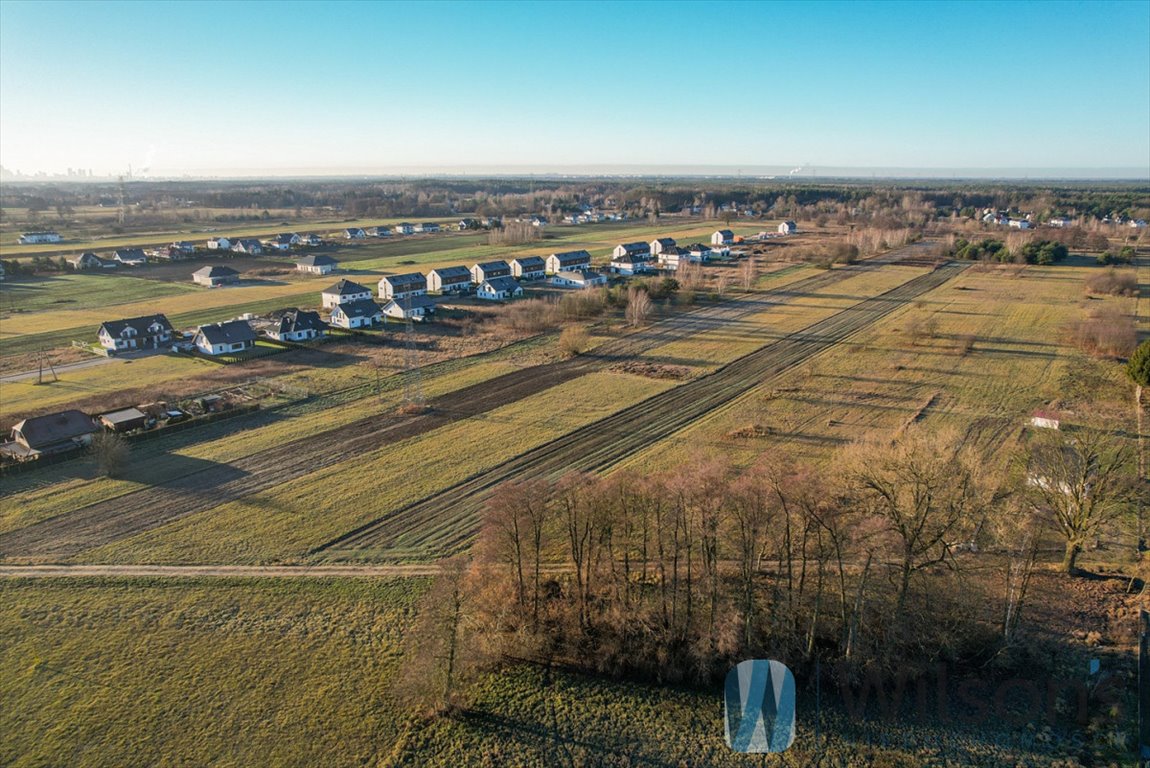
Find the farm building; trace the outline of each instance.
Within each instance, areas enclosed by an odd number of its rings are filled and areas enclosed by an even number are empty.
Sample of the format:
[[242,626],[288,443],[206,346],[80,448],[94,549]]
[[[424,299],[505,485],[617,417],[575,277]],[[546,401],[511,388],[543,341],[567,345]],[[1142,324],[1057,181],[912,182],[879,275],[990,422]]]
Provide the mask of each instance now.
[[6,447],[8,452],[22,458],[71,451],[90,444],[93,436],[98,430],[98,426],[91,417],[78,410],[71,410],[22,420],[13,427],[11,435],[13,444]]
[[368,301],[373,298],[372,291],[368,288],[346,279],[342,279],[322,292],[321,293],[321,304],[324,309],[331,309],[340,304],[346,304],[359,301]]
[[511,267],[506,261],[501,260],[482,263],[478,263],[472,266],[470,270],[472,282],[477,285],[493,278],[511,276]]
[[377,238],[390,237],[392,233],[391,229],[386,226],[377,226],[366,229],[368,236]]
[[86,252],[81,254],[69,256],[66,259],[71,268],[77,271],[89,269],[114,268],[118,266],[117,262],[103,259],[96,254],[91,252]]
[[345,228],[342,233],[344,238],[349,239],[366,239],[366,232],[361,228],[353,227],[351,228]]
[[381,299],[402,299],[410,295],[417,296],[427,292],[427,279],[422,273],[407,273],[406,274],[390,275],[381,278],[378,285],[378,294]]
[[19,244],[23,245],[56,243],[61,242],[62,238],[57,232],[29,232],[21,234],[18,240]]
[[193,273],[192,278],[195,283],[209,287],[217,287],[223,285],[238,283],[239,273],[235,270],[226,266],[205,266]]
[[508,276],[488,278],[476,289],[476,298],[491,300],[507,300],[523,295],[523,290],[514,277]]
[[402,222],[394,226],[394,233],[402,235],[409,235],[414,233],[416,231],[413,224],[406,222]]
[[711,237],[711,245],[728,245],[734,242],[734,233],[728,229],[723,229],[713,233]]
[[584,288],[607,284],[607,280],[605,276],[591,270],[577,271],[563,271],[551,276],[550,284],[561,287]]
[[471,282],[471,272],[466,266],[454,266],[434,269],[428,272],[426,279],[427,291],[441,294],[460,293],[465,293],[470,290]]
[[534,256],[525,256],[514,259],[511,263],[512,276],[520,280],[530,280],[543,278],[546,274],[546,262],[542,257]]
[[226,237],[215,237],[208,239],[206,245],[209,250],[230,250],[232,246],[232,240]]
[[545,270],[548,275],[553,275],[561,272],[585,270],[590,269],[591,261],[591,256],[586,250],[552,253],[546,258]]
[[382,311],[378,304],[370,299],[361,299],[337,304],[332,308],[329,321],[331,325],[346,329],[353,329],[371,327],[382,323]]
[[298,307],[273,311],[263,318],[255,322],[256,329],[268,337],[280,341],[301,342],[320,338],[326,335],[327,325],[316,311],[300,310]]
[[99,328],[98,337],[100,345],[105,349],[113,351],[143,349],[156,349],[170,345],[173,335],[173,327],[163,313],[153,315],[103,322]]
[[246,320],[233,320],[220,323],[203,325],[198,328],[193,340],[194,346],[203,353],[209,355],[217,355],[238,352],[253,347],[257,337],[255,332]]
[[309,233],[301,236],[301,244],[310,247],[314,247],[322,245],[323,241],[321,237],[314,233]]
[[303,257],[295,262],[297,271],[313,274],[323,275],[328,274],[335,270],[338,266],[338,261],[332,257],[325,254],[315,254]]
[[391,318],[403,320],[411,319],[421,321],[426,319],[436,311],[436,305],[434,299],[426,295],[410,295],[403,298],[390,300],[382,310],[384,315]]
[[127,432],[137,429],[145,428],[148,423],[148,416],[138,409],[133,407],[102,414],[97,417],[100,424],[107,429],[114,432]]
[[797,230],[797,226],[795,222],[790,220],[788,220],[779,224],[777,233],[786,235],[795,233]]
[[244,238],[233,242],[231,250],[237,253],[242,253],[248,255],[259,255],[263,253],[263,248],[261,244],[257,239],[251,238]]
[[126,248],[124,249],[117,249],[112,256],[113,260],[125,266],[139,266],[147,264],[147,258],[142,248]]
[[676,241],[672,238],[660,238],[650,242],[649,251],[652,256],[657,256],[668,248],[674,248],[676,245]]

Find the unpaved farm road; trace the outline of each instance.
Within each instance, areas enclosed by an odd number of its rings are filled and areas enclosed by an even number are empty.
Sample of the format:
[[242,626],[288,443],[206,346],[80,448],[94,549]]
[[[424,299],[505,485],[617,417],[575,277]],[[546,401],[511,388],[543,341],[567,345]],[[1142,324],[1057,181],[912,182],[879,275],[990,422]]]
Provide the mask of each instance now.
[[[925,244],[919,243],[852,266],[825,272],[766,292],[749,295],[673,317],[601,346],[590,354],[558,363],[521,369],[431,400],[429,413],[405,417],[374,416],[223,464],[211,464],[166,482],[60,514],[0,535],[0,558],[54,560],[73,557],[86,550],[123,539],[283,483],[394,442],[427,432],[449,423],[479,415],[667,343],[713,329],[725,327],[752,314],[793,301],[865,271],[908,258],[922,257]],[[344,548],[350,543],[343,540],[363,531],[358,530],[320,548]],[[389,515],[389,528],[397,523],[395,515]]]
[[286,566],[190,565],[0,565],[0,578],[75,578],[98,577],[143,578],[344,578],[381,577],[412,577],[433,576],[442,572],[442,567],[433,563],[423,564]]

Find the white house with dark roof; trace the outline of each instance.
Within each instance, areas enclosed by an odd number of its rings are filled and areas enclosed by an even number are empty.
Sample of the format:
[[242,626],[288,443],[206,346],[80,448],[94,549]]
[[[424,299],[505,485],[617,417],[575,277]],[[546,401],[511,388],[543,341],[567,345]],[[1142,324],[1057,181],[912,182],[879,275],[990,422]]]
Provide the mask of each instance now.
[[649,252],[652,257],[656,257],[667,248],[672,248],[676,246],[676,242],[674,238],[668,238],[659,238],[652,241],[649,245]]
[[384,226],[377,226],[366,229],[368,236],[378,238],[390,237],[392,234],[390,227]]
[[522,296],[523,290],[516,279],[510,276],[486,278],[476,289],[476,298],[488,300],[507,300]]
[[112,351],[121,351],[143,349],[158,349],[172,344],[173,328],[164,313],[146,316],[103,322],[98,331],[98,339],[102,348]]
[[471,286],[471,273],[468,267],[462,266],[452,266],[433,269],[427,273],[426,280],[427,291],[440,294],[465,293],[469,291]]
[[494,278],[511,276],[511,267],[505,260],[494,261],[479,263],[472,266],[470,270],[472,282],[477,285],[481,285],[485,281]]
[[617,245],[612,252],[612,257],[617,258],[627,256],[640,261],[646,261],[650,255],[650,244],[643,242],[634,242]]
[[421,273],[404,273],[406,274],[388,275],[381,278],[378,284],[378,294],[380,299],[402,299],[409,295],[414,296],[425,294],[427,290],[427,278]]
[[326,336],[327,325],[316,311],[301,310],[297,308],[288,308],[274,311],[254,322],[256,330],[270,338],[281,341],[300,342],[312,340]]
[[321,292],[321,304],[324,309],[331,309],[342,304],[373,299],[372,290],[347,279],[341,279],[340,281]]
[[118,262],[104,259],[92,252],[85,252],[81,254],[68,256],[66,259],[71,268],[77,271],[91,269],[118,268]]
[[566,271],[577,271],[590,269],[591,261],[591,255],[585,250],[579,250],[567,252],[555,253],[548,256],[545,263],[546,274],[551,275]]
[[650,262],[646,255],[641,258],[635,255],[629,254],[613,256],[610,266],[611,271],[621,275],[633,275],[651,271],[651,267]]
[[206,245],[209,250],[230,250],[232,246],[232,240],[227,237],[215,237],[208,239]]
[[231,250],[237,253],[242,253],[248,255],[259,255],[263,253],[263,248],[259,240],[252,238],[243,238],[233,242]]
[[122,248],[114,251],[112,258],[117,262],[125,266],[141,266],[147,264],[147,257],[142,248]]
[[425,222],[414,225],[415,232],[424,233],[439,233],[441,228],[438,223],[430,222]]
[[226,266],[212,265],[203,267],[192,274],[193,281],[198,284],[213,288],[238,282],[239,274],[236,270]]
[[795,233],[797,230],[797,226],[795,222],[791,220],[787,220],[780,223],[777,230],[779,234],[787,235]]
[[345,329],[353,329],[371,327],[381,324],[383,317],[381,308],[374,300],[366,299],[337,304],[332,308],[329,320],[330,324]]
[[364,229],[356,227],[350,227],[343,230],[343,236],[347,239],[365,239],[367,236]]
[[185,255],[190,255],[195,253],[195,245],[192,241],[188,241],[176,241],[170,244],[169,248],[178,250],[181,253]]
[[563,271],[550,276],[550,284],[558,287],[585,288],[603,285],[607,284],[607,278],[600,273],[590,270],[576,270],[572,271]]
[[712,235],[711,240],[711,245],[728,245],[734,242],[734,232],[728,229],[715,231]]
[[544,258],[537,256],[523,256],[512,260],[510,264],[512,272],[512,276],[520,280],[529,280],[542,279],[546,274],[546,262]]
[[331,273],[338,267],[338,261],[329,255],[323,254],[313,254],[302,257],[295,262],[297,271],[311,274],[324,275]]
[[291,248],[301,244],[301,239],[299,235],[294,233],[281,233],[272,238],[264,241],[264,245],[274,250],[283,252],[291,250]]
[[198,328],[193,340],[193,345],[201,352],[208,355],[218,355],[239,352],[253,347],[257,338],[256,333],[246,320],[232,320],[221,323],[203,325]]
[[301,244],[308,247],[316,247],[323,244],[323,240],[318,234],[312,233],[308,233],[301,236]]
[[406,222],[401,222],[403,223],[396,224],[393,229],[396,234],[403,235],[409,235],[415,233],[415,228],[413,224]]
[[422,295],[412,295],[388,301],[382,310],[384,316],[401,320],[411,319],[417,321],[425,320],[436,311],[436,305],[433,297]]

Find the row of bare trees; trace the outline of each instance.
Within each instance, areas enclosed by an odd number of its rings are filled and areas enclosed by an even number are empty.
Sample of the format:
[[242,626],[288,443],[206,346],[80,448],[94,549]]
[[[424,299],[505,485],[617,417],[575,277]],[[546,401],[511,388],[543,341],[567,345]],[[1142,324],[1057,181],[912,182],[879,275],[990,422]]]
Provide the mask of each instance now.
[[467,586],[476,635],[501,654],[563,660],[605,673],[667,680],[711,678],[736,659],[763,652],[802,663],[817,657],[869,668],[985,653],[1013,642],[1021,625],[1031,577],[1045,547],[1062,546],[1064,569],[1076,573],[1079,555],[1133,510],[1133,471],[1126,443],[1102,430],[1042,431],[1007,470],[992,468],[955,433],[929,433],[913,426],[892,441],[859,443],[843,449],[824,470],[800,467],[766,458],[743,470],[709,459],[658,473],[624,470],[603,478],[574,473],[555,480],[526,480],[499,487],[487,506]]

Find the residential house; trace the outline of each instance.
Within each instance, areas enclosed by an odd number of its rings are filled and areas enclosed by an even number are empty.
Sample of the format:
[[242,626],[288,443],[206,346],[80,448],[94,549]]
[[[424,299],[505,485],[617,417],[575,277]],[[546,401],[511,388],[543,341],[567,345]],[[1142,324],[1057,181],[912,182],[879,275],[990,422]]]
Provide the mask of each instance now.
[[471,281],[471,272],[466,266],[454,266],[434,269],[428,272],[426,278],[427,291],[441,294],[464,293],[470,291]]
[[212,288],[235,283],[239,281],[239,273],[235,270],[226,266],[205,266],[193,273],[192,277],[194,282],[201,285]]
[[610,263],[610,269],[618,274],[625,275],[632,275],[649,271],[650,269],[650,263],[645,251],[643,258],[636,255],[630,254],[625,254],[613,257]]
[[368,288],[346,279],[342,279],[322,292],[321,293],[321,301],[323,309],[331,309],[340,304],[347,304],[360,301],[368,301],[372,299],[372,291]]
[[708,261],[715,250],[704,244],[697,243],[687,246],[685,250],[687,258],[691,263],[702,263]]
[[488,300],[507,300],[522,296],[523,290],[516,279],[510,276],[486,278],[477,288],[476,293],[477,298]]
[[511,264],[512,276],[520,280],[531,280],[544,278],[546,274],[546,262],[542,257],[536,256],[523,256],[512,260]]
[[734,242],[734,234],[730,229],[717,230],[712,234],[711,241],[711,245],[729,245]]
[[428,295],[409,295],[402,298],[392,299],[384,306],[382,311],[385,316],[395,319],[421,321],[425,320],[436,311],[436,305],[434,299]]
[[460,231],[474,230],[480,228],[480,224],[476,219],[470,218],[462,218],[457,224],[457,229]]
[[323,239],[317,234],[313,233],[309,233],[301,236],[301,245],[308,247],[316,247],[323,244]]
[[409,235],[415,233],[415,228],[413,224],[405,222],[394,225],[394,233],[401,235]]
[[573,271],[562,271],[552,275],[549,280],[551,284],[558,287],[585,288],[607,284],[607,278],[599,273],[591,270],[575,270]]
[[246,320],[238,319],[219,323],[203,325],[198,328],[193,340],[193,345],[201,352],[208,355],[216,355],[239,352],[253,347],[257,338],[256,333]]
[[146,316],[103,322],[98,331],[99,344],[105,349],[112,351],[143,349],[157,349],[171,345],[174,331],[172,326],[164,314],[155,314]]
[[272,339],[280,341],[301,342],[316,339],[326,335],[327,325],[316,311],[301,310],[297,308],[275,310],[256,322],[257,330]]
[[147,255],[157,260],[172,261],[177,261],[191,258],[194,254],[181,249],[175,245],[170,245],[148,251]]
[[1143,219],[1135,219],[1128,222],[1128,226],[1132,228],[1139,229],[1143,229],[1147,227],[1147,222]]
[[392,234],[390,227],[384,226],[378,226],[367,229],[367,234],[372,237],[379,238],[390,237]]
[[191,241],[177,241],[170,244],[169,248],[174,249],[185,255],[190,255],[194,254],[196,249],[195,244]]
[[263,253],[263,248],[259,240],[252,238],[243,238],[233,242],[231,250],[237,253],[242,253],[248,255],[259,255]]
[[383,319],[382,310],[377,303],[369,299],[363,299],[336,304],[331,310],[329,321],[331,325],[346,329],[353,329],[371,327],[381,324]]
[[667,248],[672,248],[676,246],[676,242],[674,238],[661,238],[654,240],[650,243],[649,252],[652,257],[656,257]]
[[1073,220],[1066,216],[1057,216],[1052,218],[1047,222],[1048,226],[1059,228],[1065,228],[1073,225]]
[[664,248],[657,256],[659,267],[665,270],[674,271],[678,269],[681,260],[687,259],[687,253],[685,249],[674,246]]
[[350,228],[345,228],[343,231],[343,237],[346,239],[365,239],[367,235],[364,229],[355,227]]
[[436,233],[440,232],[440,227],[439,223],[425,222],[423,223],[419,223],[414,226],[414,231],[418,233]]
[[795,222],[791,220],[787,220],[780,223],[778,227],[778,234],[788,235],[797,232],[797,226]]
[[578,271],[590,269],[591,255],[585,250],[555,253],[546,257],[545,270],[547,274],[551,275],[566,271]]
[[283,252],[300,245],[302,241],[299,235],[294,233],[281,233],[268,240],[264,241],[265,245],[274,250]]
[[66,259],[72,269],[77,270],[108,268],[117,268],[118,262],[103,259],[93,252],[86,252],[81,254],[68,256]]
[[543,216],[535,216],[530,219],[530,224],[534,227],[541,228],[546,226],[549,224],[549,220]]
[[511,276],[511,267],[506,261],[501,260],[475,264],[470,269],[472,281],[475,285],[480,285],[487,280],[498,277],[504,277]]
[[378,294],[381,299],[402,299],[409,295],[415,296],[425,294],[427,290],[427,279],[422,273],[407,273],[403,274],[384,276],[378,283]]
[[71,409],[56,413],[22,420],[13,427],[11,435],[18,456],[27,457],[65,452],[78,449],[91,443],[92,438],[99,428],[91,417],[78,410]]
[[19,244],[23,245],[56,243],[61,242],[62,238],[57,232],[48,231],[44,232],[29,232],[21,234],[18,240]]
[[146,265],[147,258],[142,248],[125,248],[114,251],[112,258],[117,262],[125,266],[139,266]]
[[1010,219],[1007,225],[1011,228],[1022,230],[1026,230],[1030,229],[1030,222],[1024,219]]
[[338,261],[329,255],[323,254],[313,254],[302,257],[295,262],[297,271],[313,274],[324,275],[331,273],[338,267]]
[[631,257],[633,260],[646,261],[650,255],[650,245],[645,242],[633,242],[618,245],[613,249],[612,257],[617,258],[625,256]]
[[209,250],[231,250],[232,246],[232,240],[226,237],[215,237],[208,239],[206,245]]

